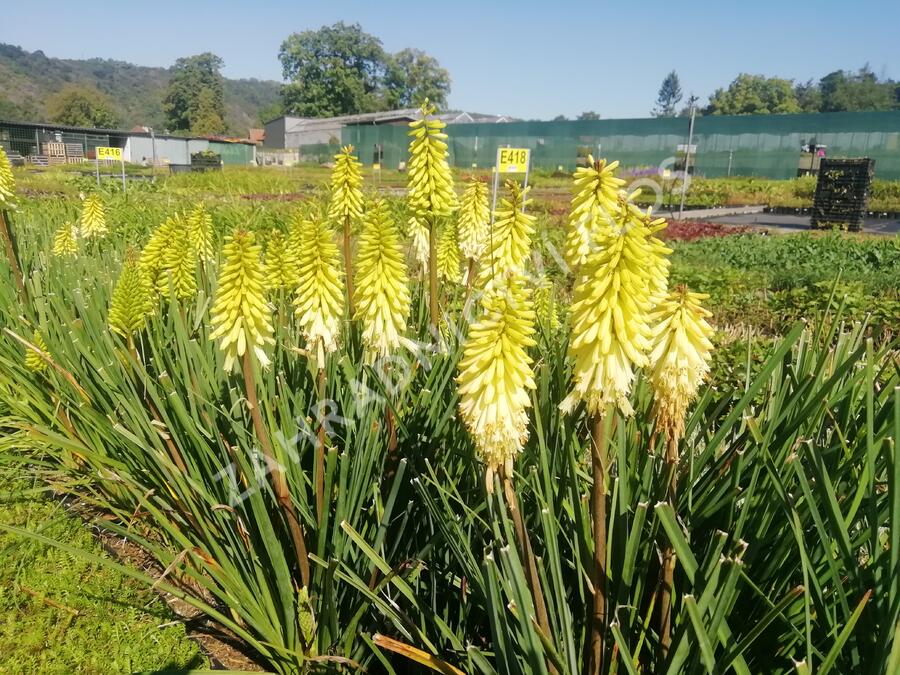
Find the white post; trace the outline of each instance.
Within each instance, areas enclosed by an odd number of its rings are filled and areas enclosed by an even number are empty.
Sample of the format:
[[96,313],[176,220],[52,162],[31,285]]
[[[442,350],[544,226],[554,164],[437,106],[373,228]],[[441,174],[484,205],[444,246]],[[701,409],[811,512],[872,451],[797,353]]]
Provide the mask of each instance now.
[[688,180],[689,172],[691,149],[693,136],[695,115],[695,109],[693,99],[691,105],[688,143],[686,148],[685,157],[684,174],[682,178],[682,186],[679,213],[679,219],[682,219],[686,193],[686,188]]

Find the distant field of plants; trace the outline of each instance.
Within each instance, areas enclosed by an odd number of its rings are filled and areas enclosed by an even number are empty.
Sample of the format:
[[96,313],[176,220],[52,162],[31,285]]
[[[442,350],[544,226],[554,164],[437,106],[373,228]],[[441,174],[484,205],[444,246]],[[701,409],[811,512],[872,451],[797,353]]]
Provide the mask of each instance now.
[[[699,224],[666,224],[629,194],[615,163],[593,158],[569,180],[562,210],[557,178],[501,182],[493,214],[487,177],[450,172],[442,126],[426,107],[410,130],[409,174],[362,171],[351,147],[340,150],[332,168],[239,169],[131,180],[127,190],[67,171],[7,171],[0,156],[0,459],[99,529],[140,546],[156,564],[146,569],[99,558],[90,544],[64,544],[49,530],[0,518],[0,533],[112,569],[192,605],[226,631],[259,666],[273,672],[608,673],[875,673],[900,671],[900,392],[896,331],[900,321],[900,238],[838,234],[767,235]],[[766,191],[749,179],[734,191],[754,198]],[[720,182],[694,182],[701,194],[713,194]],[[28,672],[28,663],[3,663],[1,670]],[[800,180],[788,182],[793,195],[809,187]]]

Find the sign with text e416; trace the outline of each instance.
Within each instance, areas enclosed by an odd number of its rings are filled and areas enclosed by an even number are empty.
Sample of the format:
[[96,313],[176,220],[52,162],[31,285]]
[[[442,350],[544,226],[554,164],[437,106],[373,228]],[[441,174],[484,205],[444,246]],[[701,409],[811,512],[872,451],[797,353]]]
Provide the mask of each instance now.
[[122,161],[122,148],[116,147],[105,147],[99,146],[95,148],[97,160],[107,160]]
[[498,148],[497,161],[497,169],[499,173],[526,173],[527,171],[530,159],[530,149],[526,148]]

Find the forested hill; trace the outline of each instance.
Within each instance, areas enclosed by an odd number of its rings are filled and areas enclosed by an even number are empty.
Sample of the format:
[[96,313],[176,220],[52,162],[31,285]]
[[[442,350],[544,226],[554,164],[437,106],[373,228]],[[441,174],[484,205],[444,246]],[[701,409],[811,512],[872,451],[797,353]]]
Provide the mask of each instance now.
[[[104,93],[114,102],[122,129],[144,124],[161,130],[165,125],[162,105],[170,75],[169,69],[139,66],[124,62],[97,58],[82,60],[50,58],[41,51],[29,52],[16,46],[0,43],[0,119],[35,121],[48,121],[47,100],[67,84],[90,85]],[[226,79],[224,81],[225,121],[230,133],[246,137],[248,127],[262,126],[258,114],[278,101],[280,83],[273,81],[246,79]]]

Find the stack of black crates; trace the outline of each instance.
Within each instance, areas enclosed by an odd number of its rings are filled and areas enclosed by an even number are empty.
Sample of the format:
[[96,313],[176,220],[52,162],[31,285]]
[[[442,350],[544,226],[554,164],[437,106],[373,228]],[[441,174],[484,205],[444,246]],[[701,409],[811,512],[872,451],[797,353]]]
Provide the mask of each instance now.
[[831,159],[823,158],[820,164],[811,220],[812,228],[831,228],[839,225],[851,231],[860,231],[867,209],[872,179],[874,175],[875,162],[872,158],[849,159]]

